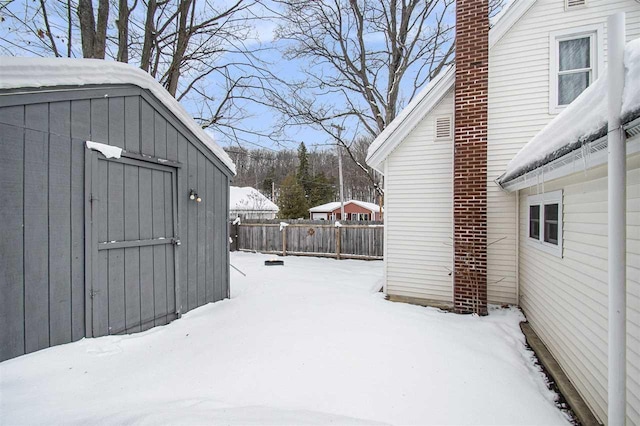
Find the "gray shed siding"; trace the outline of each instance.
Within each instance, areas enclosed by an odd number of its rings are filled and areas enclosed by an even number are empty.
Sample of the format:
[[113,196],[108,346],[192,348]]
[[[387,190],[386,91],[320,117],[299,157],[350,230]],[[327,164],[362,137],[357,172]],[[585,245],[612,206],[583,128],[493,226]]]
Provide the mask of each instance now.
[[[86,316],[92,300],[85,286],[87,263],[85,254],[85,213],[89,195],[85,186],[85,140],[118,146],[130,153],[163,158],[181,164],[177,169],[177,235],[183,244],[177,248],[176,275],[177,295],[156,294],[150,288],[146,294],[125,294],[121,289],[110,297],[125,298],[126,307],[123,320],[128,324],[140,317],[144,297],[168,298],[166,304],[174,304],[177,312],[184,313],[201,305],[228,297],[229,287],[227,218],[230,171],[161,104],[148,92],[132,86],[78,88],[0,92],[0,302],[0,361],[51,346],[70,342],[92,335],[90,318]],[[127,248],[119,250],[124,260],[108,263],[112,276],[120,280],[142,273],[134,268],[136,254]],[[126,234],[141,233],[145,223],[141,221],[117,231]],[[202,204],[188,200],[189,188],[195,188],[203,199]],[[112,178],[127,181],[135,179],[124,167],[122,176]],[[132,203],[124,200],[125,217]]]

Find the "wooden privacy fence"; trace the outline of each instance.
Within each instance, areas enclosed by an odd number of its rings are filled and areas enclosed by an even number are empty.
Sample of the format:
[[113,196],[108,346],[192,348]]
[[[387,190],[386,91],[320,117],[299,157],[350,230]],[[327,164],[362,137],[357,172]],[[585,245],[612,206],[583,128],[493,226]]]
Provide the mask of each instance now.
[[379,260],[383,259],[383,247],[384,225],[379,222],[371,222],[367,223],[350,221],[342,222],[340,227],[329,221],[296,220],[278,221],[253,220],[235,224],[230,223],[231,251],[253,251],[283,255],[304,255],[342,259],[362,259]]

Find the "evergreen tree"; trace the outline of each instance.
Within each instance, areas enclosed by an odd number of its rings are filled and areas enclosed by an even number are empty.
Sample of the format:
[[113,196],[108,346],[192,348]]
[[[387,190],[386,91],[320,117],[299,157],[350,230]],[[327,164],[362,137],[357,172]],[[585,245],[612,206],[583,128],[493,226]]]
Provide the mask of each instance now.
[[321,172],[313,177],[311,192],[308,199],[311,207],[334,201],[336,188],[334,180],[325,176],[324,172]]
[[307,202],[303,187],[299,183],[296,176],[289,174],[282,183],[278,200],[278,205],[280,209],[279,213],[279,217],[283,219],[288,219],[307,218],[309,214]]
[[301,142],[298,149],[298,157],[299,163],[297,172],[296,177],[298,182],[302,187],[306,196],[309,197],[311,192],[312,184],[312,179],[309,170],[309,162],[308,153],[304,142]]

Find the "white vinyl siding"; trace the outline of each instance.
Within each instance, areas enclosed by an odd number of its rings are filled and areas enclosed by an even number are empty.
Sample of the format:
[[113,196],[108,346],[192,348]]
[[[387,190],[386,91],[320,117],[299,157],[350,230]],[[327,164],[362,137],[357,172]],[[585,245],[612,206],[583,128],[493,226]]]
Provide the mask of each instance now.
[[[555,116],[549,113],[550,73],[549,37],[551,32],[587,26],[604,25],[608,16],[619,11],[626,11],[627,40],[640,37],[640,6],[635,0],[589,0],[588,7],[565,11],[564,2],[556,0],[538,0],[510,30],[490,49],[489,62],[488,161],[488,259],[488,301],[494,303],[517,303],[516,256],[516,233],[517,225],[515,196],[501,191],[494,181],[505,169],[507,164],[523,146]],[[606,26],[602,44],[606,45]],[[607,52],[599,52],[605,59]]]
[[[520,192],[520,302],[529,322],[554,356],[594,413],[603,421],[606,417],[607,373],[607,280],[607,188],[606,167],[602,167],[544,184],[544,191],[563,190],[563,259],[528,245],[528,215],[526,207],[529,195],[537,193],[537,186]],[[640,303],[640,156],[636,155],[629,163],[627,187],[627,366],[627,425],[640,425]]]
[[386,161],[385,188],[385,227],[386,235],[385,246],[386,278],[386,293],[393,295],[447,302],[452,302],[452,278],[449,274],[452,266],[452,170],[453,140],[435,141],[435,117],[451,115],[453,110],[453,93],[449,92],[444,98],[410,133]]

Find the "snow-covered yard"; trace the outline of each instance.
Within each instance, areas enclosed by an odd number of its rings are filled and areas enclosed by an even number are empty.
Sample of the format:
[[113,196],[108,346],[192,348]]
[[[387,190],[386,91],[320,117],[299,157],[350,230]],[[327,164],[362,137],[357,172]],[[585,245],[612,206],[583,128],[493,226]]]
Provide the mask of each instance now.
[[518,326],[522,314],[513,309],[495,309],[488,317],[460,316],[427,308],[385,301],[382,294],[373,290],[382,278],[382,262],[285,257],[285,266],[264,266],[265,255],[233,253],[230,262],[248,275],[244,277],[232,269],[232,299],[201,307],[167,326],[132,335],[83,340],[0,363],[0,425],[60,423],[107,424],[377,424],[569,424],[565,416],[554,406],[554,394],[546,388],[543,376],[534,365]]

